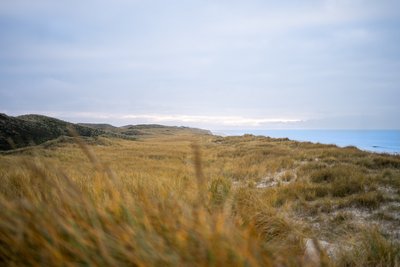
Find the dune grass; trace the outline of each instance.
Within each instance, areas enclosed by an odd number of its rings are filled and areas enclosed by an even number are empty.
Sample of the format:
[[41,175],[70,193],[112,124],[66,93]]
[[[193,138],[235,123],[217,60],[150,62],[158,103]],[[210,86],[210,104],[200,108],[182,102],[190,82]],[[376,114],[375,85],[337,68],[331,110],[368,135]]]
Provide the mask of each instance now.
[[[71,265],[118,266],[344,266],[363,264],[362,266],[397,266],[399,262],[399,245],[389,232],[364,223],[356,224],[348,209],[376,210],[386,203],[395,202],[399,191],[400,157],[370,154],[353,148],[339,149],[335,147],[300,143],[285,140],[249,136],[224,138],[206,135],[178,134],[167,136],[160,136],[134,141],[109,138],[88,144],[79,139],[49,147],[40,147],[0,156],[0,263],[10,266],[42,265],[47,266]],[[338,245],[334,257],[330,257],[322,248],[310,261],[310,255],[306,255],[306,239],[326,240]],[[282,177],[274,187],[257,188],[266,178]],[[373,228],[373,234],[358,234],[367,232]],[[385,192],[379,188],[391,188]]]

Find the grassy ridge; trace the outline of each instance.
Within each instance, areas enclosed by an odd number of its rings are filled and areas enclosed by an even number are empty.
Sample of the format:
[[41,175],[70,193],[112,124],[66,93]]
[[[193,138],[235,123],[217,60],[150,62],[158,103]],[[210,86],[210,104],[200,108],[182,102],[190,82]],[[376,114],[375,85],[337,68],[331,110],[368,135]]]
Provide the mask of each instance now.
[[[153,266],[166,265],[211,266],[395,266],[399,264],[399,215],[400,160],[398,156],[371,154],[352,148],[339,149],[333,146],[318,145],[252,136],[222,138],[217,136],[182,133],[171,135],[157,135],[136,141],[107,138],[101,143],[85,145],[80,141],[47,148],[42,147],[21,153],[0,156],[0,250],[0,262],[11,265],[59,265],[60,261],[68,265],[94,265],[105,266],[124,265]],[[325,248],[316,241],[313,253],[308,253],[310,240],[322,240],[329,242],[329,247]]]
[[5,150],[9,150],[17,148],[21,148],[37,144],[41,144],[47,141],[55,139],[64,136],[70,136],[69,128],[73,127],[80,136],[91,137],[96,137],[106,133],[102,130],[94,129],[74,124],[57,119],[40,115],[26,115],[15,117],[8,116],[4,114],[0,114],[0,151]]
[[205,135],[212,133],[205,130],[194,128],[157,125],[129,125],[121,127],[117,127],[107,124],[97,124],[83,123],[75,124],[47,116],[31,114],[14,117],[0,113],[0,151],[7,151],[20,148],[24,148],[49,142],[52,144],[57,141],[66,141],[71,136],[71,129],[80,136],[90,139],[90,141],[98,141],[98,136],[114,137],[132,140],[138,137],[145,137],[161,135],[190,134],[196,134]]

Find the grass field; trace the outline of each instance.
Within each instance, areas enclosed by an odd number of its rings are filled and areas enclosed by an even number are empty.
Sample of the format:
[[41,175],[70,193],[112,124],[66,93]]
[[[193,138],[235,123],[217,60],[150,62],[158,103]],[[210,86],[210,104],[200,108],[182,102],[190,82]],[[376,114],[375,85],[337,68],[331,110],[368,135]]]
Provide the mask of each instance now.
[[0,264],[7,266],[35,265],[50,266],[88,265],[107,266],[335,266],[400,266],[400,157],[363,152],[351,147],[345,148],[247,135],[240,137],[221,137],[204,134],[185,133],[171,135],[161,134],[135,140],[100,137],[93,139],[65,138],[58,141],[31,148],[3,153],[0,158]]

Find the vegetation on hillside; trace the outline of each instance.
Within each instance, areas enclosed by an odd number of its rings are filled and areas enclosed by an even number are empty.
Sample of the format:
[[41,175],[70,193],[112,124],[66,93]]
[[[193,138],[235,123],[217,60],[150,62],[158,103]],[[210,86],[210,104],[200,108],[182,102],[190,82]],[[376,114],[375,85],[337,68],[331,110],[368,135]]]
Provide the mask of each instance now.
[[212,134],[208,131],[194,128],[182,127],[176,127],[157,125],[129,125],[121,127],[117,127],[107,124],[97,124],[83,123],[75,124],[54,118],[41,115],[24,115],[15,117],[9,116],[0,113],[0,151],[4,151],[32,146],[42,144],[49,141],[51,145],[58,141],[63,141],[70,140],[66,137],[72,137],[71,132],[75,132],[80,136],[90,140],[90,142],[97,141],[99,136],[114,137],[133,140],[138,136],[142,137],[163,134],[167,134],[171,135],[184,133],[193,134]]
[[7,150],[29,146],[44,143],[44,142],[58,138],[62,136],[71,136],[70,131],[71,126],[80,136],[89,137],[96,137],[104,133],[104,131],[94,129],[77,125],[57,119],[41,115],[26,115],[15,117],[8,116],[4,114],[0,114],[0,150]]
[[107,124],[79,123],[78,125],[84,126],[92,128],[125,135],[130,136],[141,136],[139,137],[158,135],[171,135],[187,133],[188,134],[211,134],[211,131],[196,128],[171,126],[167,126],[155,124],[150,124],[128,125],[120,127],[117,127]]
[[400,156],[368,153],[351,147],[345,148],[248,135],[241,137],[226,137],[182,132],[171,135],[155,134],[135,141],[103,136],[100,143],[85,143],[78,138],[71,142],[0,155],[0,262],[6,265],[37,265],[56,266],[60,265],[137,266],[398,266],[400,262],[400,196]]

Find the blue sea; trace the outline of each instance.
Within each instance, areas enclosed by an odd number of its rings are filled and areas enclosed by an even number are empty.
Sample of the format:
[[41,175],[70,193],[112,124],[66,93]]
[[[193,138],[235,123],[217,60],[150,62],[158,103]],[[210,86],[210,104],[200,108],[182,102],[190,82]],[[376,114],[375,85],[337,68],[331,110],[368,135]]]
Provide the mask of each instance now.
[[334,144],[340,147],[350,146],[354,146],[362,150],[381,153],[400,154],[400,130],[222,130],[216,132],[216,134],[221,133],[225,135],[238,135],[249,134],[267,136],[275,138],[287,138],[298,141],[307,141],[315,143],[330,144]]

